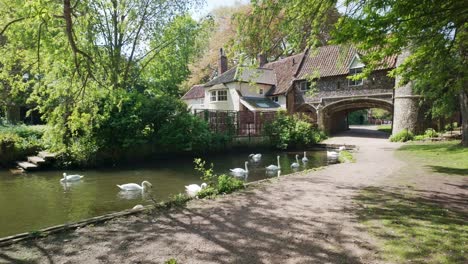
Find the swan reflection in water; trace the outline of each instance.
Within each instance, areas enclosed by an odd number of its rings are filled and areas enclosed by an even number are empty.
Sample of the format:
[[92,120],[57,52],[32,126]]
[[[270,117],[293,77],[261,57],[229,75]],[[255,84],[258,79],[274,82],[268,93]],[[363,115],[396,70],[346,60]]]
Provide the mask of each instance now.
[[75,188],[83,183],[80,181],[69,182],[63,181],[64,182],[60,182],[60,183],[62,186],[64,190],[65,191],[69,191],[73,188]]
[[266,170],[266,175],[269,177],[279,177],[281,174],[281,170]]
[[147,193],[143,191],[138,190],[132,191],[125,191],[121,190],[123,191],[119,191],[117,195],[120,199],[127,200],[137,200],[135,199],[147,200],[149,197]]

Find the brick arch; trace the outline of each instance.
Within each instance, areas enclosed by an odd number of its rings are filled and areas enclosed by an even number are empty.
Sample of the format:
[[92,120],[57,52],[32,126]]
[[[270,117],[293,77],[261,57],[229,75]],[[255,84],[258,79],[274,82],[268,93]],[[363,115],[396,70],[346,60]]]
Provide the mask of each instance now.
[[355,110],[371,108],[378,108],[386,110],[393,113],[393,103],[389,102],[388,100],[372,98],[361,98],[359,99],[346,99],[331,103],[322,108],[322,111],[330,114],[331,113],[348,110]]
[[309,104],[303,104],[296,108],[295,113],[301,114],[306,116],[310,118],[311,122],[316,123],[317,121],[317,112],[315,107]]
[[378,108],[386,110],[393,114],[393,103],[383,99],[375,98],[348,98],[350,99],[345,99],[331,103],[320,109],[321,113],[321,121],[322,123],[318,125],[328,133],[346,130],[348,126],[346,121],[346,117],[347,113],[356,110],[372,108]]

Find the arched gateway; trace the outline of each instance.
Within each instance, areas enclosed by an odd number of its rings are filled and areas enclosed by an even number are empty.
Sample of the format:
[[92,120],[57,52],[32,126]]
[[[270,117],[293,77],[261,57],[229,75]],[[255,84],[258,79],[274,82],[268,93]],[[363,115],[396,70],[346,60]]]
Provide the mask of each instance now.
[[271,117],[279,110],[286,110],[290,113],[299,113],[307,116],[322,129],[330,134],[348,128],[347,117],[348,113],[356,110],[372,108],[378,108],[386,110],[393,114],[394,122],[393,134],[405,128],[413,132],[418,132],[421,117],[419,103],[420,98],[412,94],[411,84],[394,89],[399,80],[389,76],[389,72],[402,62],[407,54],[390,56],[383,58],[379,65],[365,78],[358,78],[366,66],[360,59],[361,52],[354,48],[334,45],[329,45],[287,57],[273,62],[265,63],[265,58],[259,60],[259,67],[255,68],[238,66],[228,69],[227,60],[222,50],[220,51],[219,70],[217,77],[203,85],[194,86],[183,98],[195,113],[204,111],[203,117],[216,116],[215,120],[208,117],[207,121],[216,128],[224,126],[227,121],[218,117],[223,116],[222,112],[238,117],[248,114],[259,118],[248,119],[234,118],[228,122],[235,124],[238,129],[248,125],[250,136],[251,127],[258,128],[254,131],[261,131],[262,122]]

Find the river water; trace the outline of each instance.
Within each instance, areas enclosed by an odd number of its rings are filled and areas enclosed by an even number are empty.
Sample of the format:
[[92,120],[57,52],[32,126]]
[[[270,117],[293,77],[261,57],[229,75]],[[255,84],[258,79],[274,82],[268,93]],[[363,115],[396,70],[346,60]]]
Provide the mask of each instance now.
[[[194,170],[194,164],[191,158],[149,162],[124,168],[114,169],[78,171],[65,171],[69,174],[80,174],[85,176],[81,181],[65,185],[60,183],[63,171],[44,171],[32,172],[21,175],[14,175],[7,171],[0,171],[0,237],[26,232],[34,231],[46,227],[80,220],[108,213],[131,208],[138,204],[150,204],[150,196],[159,201],[167,200],[171,196],[185,191],[184,186],[193,183],[201,184],[200,173]],[[295,155],[299,154],[300,167],[297,171],[323,166],[327,163],[326,153],[322,151],[308,152],[309,162],[305,164],[301,163],[302,152],[263,152],[261,161],[257,163],[250,162],[247,182],[254,181],[274,176],[266,174],[265,167],[271,164],[276,164],[276,156],[280,155],[281,173],[283,175],[294,172],[290,167],[291,163],[295,161]],[[229,173],[230,168],[244,167],[244,162],[248,160],[248,153],[226,153],[222,155],[205,157],[206,163],[213,163],[215,173]],[[153,186],[144,196],[139,192],[131,194],[120,191],[116,184],[135,183],[141,184],[144,180],[149,181]]]

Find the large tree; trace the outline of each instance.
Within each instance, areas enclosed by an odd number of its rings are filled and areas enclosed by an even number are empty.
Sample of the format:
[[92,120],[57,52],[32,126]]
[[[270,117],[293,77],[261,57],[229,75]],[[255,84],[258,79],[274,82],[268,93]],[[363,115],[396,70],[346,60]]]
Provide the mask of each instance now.
[[335,23],[340,16],[332,1],[283,0],[255,0],[250,2],[253,7],[249,12],[237,14],[237,38],[234,44],[238,51],[242,54],[251,59],[255,59],[258,54],[262,54],[271,60],[276,60],[282,56],[286,56],[303,51],[306,47],[313,46],[326,45],[330,39],[330,33]]
[[[409,50],[412,54],[392,73],[401,75],[403,82],[413,81],[415,91],[419,93],[427,100],[431,101],[433,114],[440,115],[446,114],[453,110],[454,99],[458,98],[459,107],[462,117],[463,145],[468,146],[468,24],[468,8],[464,1],[452,0],[415,1],[400,0],[346,0],[342,5],[344,12],[337,25],[333,35],[335,43],[350,43],[367,52],[364,57],[368,66],[364,74],[368,73],[386,56],[400,53],[404,50]],[[282,23],[284,32],[292,36],[301,36],[304,26],[308,26],[312,29],[306,44],[311,45],[318,42],[321,26],[328,18],[328,10],[336,5],[338,0],[258,0],[252,2],[254,14],[265,14],[265,18],[261,18],[260,23],[249,24],[247,35],[258,36],[268,35],[270,29],[265,25],[274,20],[273,14],[283,15],[285,19]],[[306,25],[297,26],[297,21],[304,21],[305,17],[314,19],[305,21]],[[296,37],[287,43],[297,47]]]
[[[161,37],[177,16],[186,13],[194,4],[198,4],[199,0],[57,0],[34,1],[26,0],[0,0],[0,35],[3,39],[0,51],[0,76],[2,83],[8,83],[11,90],[10,94],[14,94],[15,90],[34,86],[30,99],[38,104],[38,109],[51,126],[49,135],[54,143],[63,147],[74,148],[78,153],[81,147],[94,148],[93,139],[101,124],[107,120],[115,110],[115,107],[120,108],[130,97],[128,93],[137,90],[142,92],[152,83],[144,79],[145,72],[153,66],[162,50],[175,43],[176,39],[168,38],[164,41],[151,41],[156,37]],[[26,72],[29,78],[23,78]]]
[[463,133],[462,144],[468,147],[468,7],[463,1],[451,0],[417,1],[391,0],[387,1],[375,0],[353,0],[347,2],[347,15],[343,17],[337,25],[336,36],[337,42],[353,42],[358,48],[368,51],[366,58],[374,64],[386,56],[399,53],[405,50],[409,50],[411,54],[392,74],[401,74],[403,83],[413,81],[415,92],[420,94],[430,103],[433,116],[449,115],[455,108],[457,96],[462,119],[462,127]]

